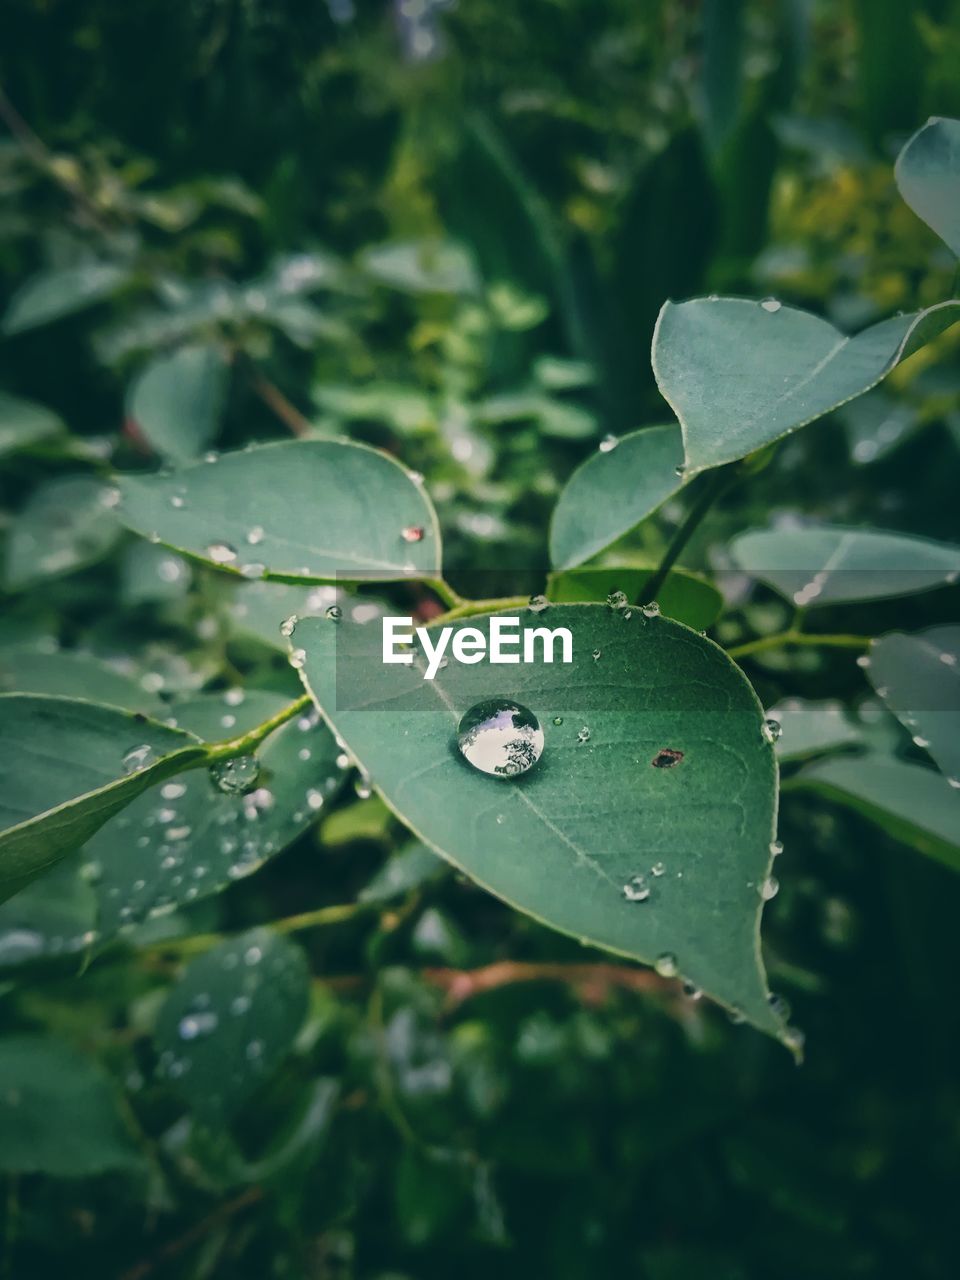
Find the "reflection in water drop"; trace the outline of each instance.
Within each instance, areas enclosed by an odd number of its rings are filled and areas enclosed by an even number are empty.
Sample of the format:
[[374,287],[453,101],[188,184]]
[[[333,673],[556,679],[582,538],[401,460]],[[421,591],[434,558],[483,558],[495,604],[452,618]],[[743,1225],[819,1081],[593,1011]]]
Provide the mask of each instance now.
[[505,699],[488,699],[476,704],[465,713],[458,726],[458,747],[465,759],[481,772],[501,777],[515,776],[529,770],[540,758],[544,745],[544,735],[538,719],[530,710],[515,702]]
[[259,764],[255,756],[245,755],[213,762],[209,768],[210,777],[216,789],[226,794],[241,794],[250,790],[256,783],[260,770]]

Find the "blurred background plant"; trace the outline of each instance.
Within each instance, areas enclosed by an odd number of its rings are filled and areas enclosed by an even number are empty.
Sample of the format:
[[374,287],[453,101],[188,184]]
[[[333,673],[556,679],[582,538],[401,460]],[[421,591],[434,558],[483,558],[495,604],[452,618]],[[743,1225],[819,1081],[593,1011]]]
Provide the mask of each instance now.
[[[296,695],[275,622],[298,605],[294,587],[229,588],[213,573],[122,533],[109,506],[108,469],[181,462],[254,441],[320,432],[376,443],[422,473],[440,512],[452,575],[501,574],[512,591],[543,583],[548,515],[568,473],[609,434],[668,419],[647,356],[660,303],[698,293],[774,294],[849,329],[952,295],[956,261],[898,197],[891,164],[901,143],[931,114],[960,116],[960,8],[955,0],[531,0],[514,8],[480,0],[145,0],[132,4],[6,0],[0,66],[0,292],[6,299],[0,355],[0,529],[5,545],[0,626],[0,687],[92,695],[151,712],[199,694],[229,718],[236,686]],[[768,970],[809,1034],[806,1067],[656,978],[581,948],[485,896],[414,844],[360,781],[252,878],[127,931],[77,976],[99,924],[87,877],[71,865],[0,909],[0,1022],[64,1106],[37,1130],[31,1163],[0,1152],[7,1174],[3,1254],[8,1275],[361,1277],[525,1276],[761,1277],[950,1275],[957,1168],[956,876],[834,803],[785,794],[783,890],[764,916]],[[691,565],[724,569],[726,538],[753,525],[813,518],[955,536],[960,394],[954,330],[865,397],[783,444],[756,482],[732,492],[689,551]],[[299,935],[312,975],[308,1016],[280,1068],[225,1116],[158,1077],[153,1036],[186,937],[244,928],[329,906]],[[768,706],[790,693],[857,703],[855,732],[909,758],[917,749],[866,690],[851,655],[803,650],[758,655],[750,674]],[[735,597],[717,633],[725,643],[783,627],[786,606],[758,587]],[[942,598],[870,605],[870,633],[943,622]],[[674,501],[620,548],[640,560],[660,553],[685,509]],[[38,1035],[77,1052],[43,1058]]]

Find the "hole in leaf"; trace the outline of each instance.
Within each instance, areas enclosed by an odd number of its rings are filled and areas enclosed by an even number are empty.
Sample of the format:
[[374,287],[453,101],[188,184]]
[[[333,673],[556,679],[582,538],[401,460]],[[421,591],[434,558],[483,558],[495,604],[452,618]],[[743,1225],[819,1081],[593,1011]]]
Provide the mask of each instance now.
[[651,762],[651,765],[656,768],[671,768],[678,764],[684,757],[684,752],[671,748],[662,748],[654,757]]

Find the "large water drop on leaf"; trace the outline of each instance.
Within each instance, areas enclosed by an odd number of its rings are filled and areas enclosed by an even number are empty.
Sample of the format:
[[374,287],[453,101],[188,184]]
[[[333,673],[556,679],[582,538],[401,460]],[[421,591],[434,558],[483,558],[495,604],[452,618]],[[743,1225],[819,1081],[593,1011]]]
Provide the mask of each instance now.
[[515,776],[529,770],[540,758],[544,745],[544,735],[538,719],[530,710],[515,702],[503,699],[488,699],[474,705],[461,718],[458,728],[458,746],[465,759],[479,771],[501,777]]
[[213,762],[209,768],[211,780],[218,791],[233,795],[242,794],[250,790],[258,780],[260,769],[259,763],[254,756],[246,755]]

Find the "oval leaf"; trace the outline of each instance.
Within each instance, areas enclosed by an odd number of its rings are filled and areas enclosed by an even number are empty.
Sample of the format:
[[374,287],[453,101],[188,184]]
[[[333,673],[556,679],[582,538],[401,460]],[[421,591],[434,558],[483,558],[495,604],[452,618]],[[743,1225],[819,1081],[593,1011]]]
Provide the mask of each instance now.
[[134,530],[227,571],[250,574],[292,582],[343,579],[388,580],[439,573],[441,537],[432,503],[406,470],[384,453],[357,443],[328,440],[303,440],[259,446],[165,475],[122,477],[120,517]]
[[193,961],[171,992],[160,1013],[154,1037],[159,1054],[159,1069],[202,1119],[221,1123],[271,1075],[290,1049],[306,1014],[310,974],[301,948],[268,929],[257,929],[227,940]]
[[687,478],[700,471],[739,459],[827,413],[873,387],[901,361],[960,319],[960,302],[946,302],[914,314],[888,319],[853,337],[845,337],[828,322],[805,311],[772,303],[730,298],[703,299],[663,304],[653,338],[652,361],[659,388],[681,423]]
[[895,168],[896,182],[904,199],[917,214],[960,257],[960,120],[932,117],[907,143],[900,153]]
[[3,318],[2,331],[8,335],[16,334],[39,326],[86,308],[111,295],[128,277],[127,269],[116,264],[101,262],[93,262],[73,267],[41,272],[27,281],[14,296]]
[[[24,694],[0,695],[0,902],[7,898],[65,855],[85,842],[110,818],[148,787],[193,765],[206,754],[206,747],[190,735],[120,709],[72,699]],[[146,747],[144,754],[131,761],[129,752]]]
[[[634,611],[629,621],[604,605],[554,605],[545,612],[524,614],[522,628],[568,626],[573,638],[574,665],[523,664],[500,671],[486,660],[473,666],[452,660],[429,682],[418,667],[381,663],[381,626],[311,618],[298,625],[295,642],[305,653],[303,676],[317,703],[397,815],[427,844],[504,900],[555,928],[646,963],[672,955],[681,974],[770,1034],[783,1034],[783,1025],[770,1007],[759,952],[760,887],[769,874],[776,815],[776,765],[773,748],[761,731],[763,713],[745,677],[716,645],[675,622]],[[501,778],[478,772],[457,750],[457,724],[471,705],[500,695],[515,699],[538,715],[547,741],[540,761],[521,777]],[[625,890],[640,875],[651,888],[648,901],[630,900]],[[485,615],[467,620],[488,637],[491,619]]]
[[126,412],[157,452],[174,463],[188,462],[200,455],[217,436],[228,384],[228,367],[221,350],[216,345],[187,345],[171,353],[155,357],[134,381],[127,398]]
[[801,529],[753,531],[736,538],[730,548],[734,561],[743,570],[774,588],[801,608],[911,594],[954,582],[960,570],[960,547],[923,538],[890,532],[825,525]]
[[628,532],[681,488],[684,482],[676,470],[684,461],[683,446],[679,425],[672,424],[647,428],[621,437],[612,449],[603,445],[575,470],[560,494],[550,522],[550,563],[560,570],[581,564]]
[[942,626],[914,635],[892,633],[873,642],[867,674],[877,693],[912,734],[915,743],[928,751],[944,774],[960,789],[960,626]]

